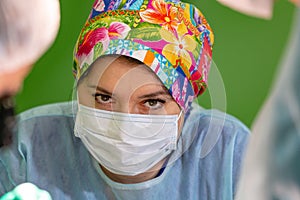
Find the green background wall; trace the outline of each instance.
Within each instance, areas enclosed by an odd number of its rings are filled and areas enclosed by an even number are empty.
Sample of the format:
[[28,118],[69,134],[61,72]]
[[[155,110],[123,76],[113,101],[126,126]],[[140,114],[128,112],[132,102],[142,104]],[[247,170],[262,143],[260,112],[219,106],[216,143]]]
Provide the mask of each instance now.
[[[285,0],[280,0],[276,1],[272,20],[264,20],[246,16],[231,10],[225,7],[213,0],[186,0],[186,2],[192,3],[202,10],[213,29],[215,34],[215,43],[213,53],[213,59],[222,75],[226,91],[227,103],[227,112],[242,120],[246,125],[250,126],[254,119],[268,93],[275,73],[289,35],[294,10],[294,7]],[[54,44],[44,56],[38,61],[30,74],[27,78],[24,83],[23,91],[17,96],[17,111],[20,112],[36,106],[56,102],[71,100],[72,91],[74,80],[72,76],[72,58],[73,48],[79,33],[90,11],[93,1],[67,0],[61,0],[61,10],[62,16],[59,34]],[[209,92],[206,92],[203,96],[199,98],[199,102],[205,107],[210,107]]]

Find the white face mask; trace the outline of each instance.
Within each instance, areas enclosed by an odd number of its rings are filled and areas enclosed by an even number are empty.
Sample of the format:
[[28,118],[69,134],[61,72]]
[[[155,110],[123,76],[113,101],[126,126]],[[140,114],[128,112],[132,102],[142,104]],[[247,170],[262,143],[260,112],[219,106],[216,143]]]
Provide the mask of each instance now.
[[97,161],[107,169],[116,174],[133,176],[147,171],[177,148],[178,124],[178,120],[181,114],[179,115],[148,115],[121,113],[95,109],[88,107],[79,104],[74,131],[75,135],[81,139],[85,146]]

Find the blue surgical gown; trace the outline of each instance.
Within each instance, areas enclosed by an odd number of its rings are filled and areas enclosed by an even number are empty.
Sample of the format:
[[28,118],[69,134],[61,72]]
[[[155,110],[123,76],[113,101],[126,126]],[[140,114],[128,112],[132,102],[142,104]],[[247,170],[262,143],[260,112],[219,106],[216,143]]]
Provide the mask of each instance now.
[[153,179],[141,183],[131,184],[123,184],[112,181],[106,176],[87,150],[79,138],[75,137],[73,133],[75,116],[74,103],[70,102],[65,102],[38,107],[25,112],[18,116],[18,126],[14,136],[12,145],[0,149],[0,195],[10,191],[15,186],[23,182],[30,182],[49,192],[54,200],[76,200],[95,199],[108,200],[119,199],[142,200],[177,199],[184,200],[193,199],[210,200],[233,199],[235,192],[244,150],[246,146],[249,134],[248,128],[235,118],[216,110],[205,110],[195,103],[185,121],[183,130],[178,142],[177,149],[172,152],[169,158],[169,163],[161,175]]

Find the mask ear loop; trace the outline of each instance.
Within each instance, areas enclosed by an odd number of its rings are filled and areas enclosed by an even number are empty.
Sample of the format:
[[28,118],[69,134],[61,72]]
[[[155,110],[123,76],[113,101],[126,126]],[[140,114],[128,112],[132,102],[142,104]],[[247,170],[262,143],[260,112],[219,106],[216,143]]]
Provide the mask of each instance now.
[[[183,111],[183,110],[182,108],[176,120],[177,128],[179,129],[179,121],[182,115]],[[183,123],[181,128],[180,129],[182,129],[178,131],[177,135],[179,134],[179,131],[182,131],[183,125]],[[177,139],[176,137],[177,143],[179,138],[179,137],[177,136],[178,138]],[[183,122],[184,124],[184,121]]]
[[78,111],[80,108],[79,97],[78,90],[77,88],[76,92],[77,104]]
[[183,112],[183,109],[181,109],[179,114],[177,118],[177,122],[181,117]]
[[80,138],[80,136],[79,136],[77,131],[76,130],[77,128],[76,123],[78,123],[78,113],[80,110],[79,100],[78,87],[78,83],[76,79],[74,82],[72,94],[72,104],[73,120],[75,125],[74,128],[73,132],[76,137]]

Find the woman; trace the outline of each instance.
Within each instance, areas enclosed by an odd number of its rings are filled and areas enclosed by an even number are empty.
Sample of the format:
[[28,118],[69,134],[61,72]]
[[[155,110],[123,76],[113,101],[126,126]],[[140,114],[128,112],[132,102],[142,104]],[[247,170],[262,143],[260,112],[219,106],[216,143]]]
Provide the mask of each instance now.
[[243,152],[249,132],[247,128],[236,119],[218,111],[204,110],[192,101],[206,89],[207,75],[211,60],[213,33],[202,13],[194,6],[176,1],[151,0],[147,1],[108,1],[98,0],[80,34],[74,53],[74,72],[77,82],[76,91],[77,101],[73,103],[55,104],[34,109],[21,114],[19,118],[19,126],[15,146],[2,150],[0,155],[2,161],[1,192],[11,188],[14,184],[29,181],[48,191],[54,199],[233,199]]

